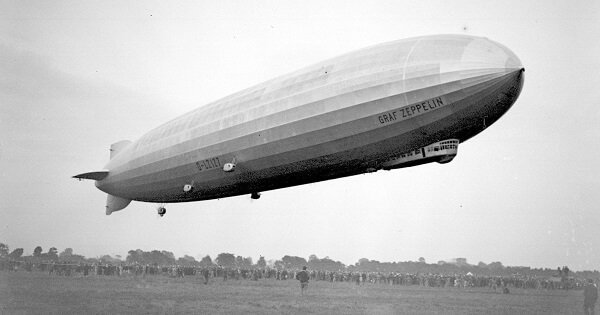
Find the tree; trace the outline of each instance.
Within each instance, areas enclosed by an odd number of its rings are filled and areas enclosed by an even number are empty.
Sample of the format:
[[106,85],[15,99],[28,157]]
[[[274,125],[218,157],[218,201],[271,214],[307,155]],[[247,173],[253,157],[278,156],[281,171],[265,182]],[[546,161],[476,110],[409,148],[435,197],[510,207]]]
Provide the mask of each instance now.
[[[308,264],[309,268],[316,270],[329,270],[327,271],[346,270],[346,266],[342,263],[338,261],[334,261],[327,256],[325,258],[321,259],[316,258],[309,261]],[[300,262],[299,260],[298,263]]]
[[237,256],[235,260],[235,263],[238,268],[242,268],[244,264],[244,260],[242,256]]
[[67,248],[62,252],[58,256],[60,260],[66,261],[70,260],[71,256],[73,256],[73,249],[71,248]]
[[40,257],[42,253],[43,250],[41,246],[37,246],[37,248],[36,246],[33,252],[33,256],[36,257]]
[[138,263],[142,264],[144,263],[143,258],[143,251],[139,249],[135,250],[132,250],[128,251],[128,255],[126,258],[126,262],[129,264],[133,264]]
[[143,252],[143,260],[147,263],[155,264],[164,266],[167,265],[174,265],[176,262],[173,252],[163,251],[154,250],[150,252]]
[[213,263],[211,257],[208,255],[207,255],[201,259],[200,264],[201,266],[205,267],[209,267],[213,265]]
[[285,269],[285,266],[282,260],[277,260],[273,263],[273,267],[279,270]]
[[489,264],[488,263],[488,268],[494,270],[499,270],[504,268],[503,264],[500,262],[493,262]]
[[172,252],[166,251],[153,250],[149,252],[146,252],[140,249],[130,250],[126,258],[126,262],[130,264],[138,263],[139,264],[154,264],[163,266],[176,264],[177,260]]
[[257,262],[257,267],[262,269],[266,267],[266,262],[264,256],[260,256],[259,260]]
[[176,259],[173,253],[168,251],[163,250],[161,253],[164,257],[164,258],[168,263],[173,264],[176,262]]
[[426,262],[425,258],[423,257],[419,257],[418,262],[419,260],[419,263],[425,264]]
[[242,256],[237,256],[236,259],[236,265],[238,268],[247,269],[251,268],[253,263],[252,262],[252,258],[250,257],[243,258]]
[[4,244],[5,243],[0,243],[0,258],[6,258],[9,254],[9,249],[8,245]]
[[235,266],[235,264],[236,260],[234,255],[230,253],[222,253],[218,255],[216,259],[217,264],[218,264],[224,267],[229,267],[231,268]]
[[302,267],[307,265],[307,260],[301,257],[285,255],[281,260],[283,264],[286,269],[302,269]]
[[24,251],[23,248],[18,248],[14,250],[7,256],[11,259],[17,259],[21,257]]
[[51,247],[48,251],[47,255],[49,260],[53,260],[54,261],[58,260],[58,252],[57,248],[53,247]]
[[250,257],[245,257],[247,258],[243,258],[243,267],[247,269],[248,269],[252,268],[253,262],[252,258]]
[[185,256],[181,257],[177,260],[177,264],[179,265],[190,266],[194,266],[198,265],[198,263],[194,257],[187,255],[183,255]]

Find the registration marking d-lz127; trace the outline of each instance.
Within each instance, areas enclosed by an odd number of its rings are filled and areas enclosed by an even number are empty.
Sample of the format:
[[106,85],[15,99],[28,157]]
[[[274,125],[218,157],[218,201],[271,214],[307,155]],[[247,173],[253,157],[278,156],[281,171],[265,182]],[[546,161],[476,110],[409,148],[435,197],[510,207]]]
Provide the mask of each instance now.
[[207,170],[221,167],[221,164],[218,157],[212,157],[214,158],[204,159],[206,160],[197,161],[195,164],[197,168],[200,172],[205,171]]

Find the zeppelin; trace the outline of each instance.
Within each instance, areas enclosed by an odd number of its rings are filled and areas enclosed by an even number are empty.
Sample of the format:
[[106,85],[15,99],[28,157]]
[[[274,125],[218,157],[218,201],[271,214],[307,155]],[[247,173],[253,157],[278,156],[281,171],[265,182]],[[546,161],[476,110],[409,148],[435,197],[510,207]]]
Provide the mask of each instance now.
[[[259,192],[382,170],[389,170],[432,162],[447,163],[457,154],[458,145],[476,135],[498,120],[516,101],[523,87],[524,69],[518,57],[506,47],[487,38],[458,35],[438,35],[406,39],[376,45],[333,58],[257,85],[206,105],[164,124],[133,141],[121,141],[110,146],[110,160],[103,170],[77,175],[73,178],[95,180],[97,188],[107,193],[106,214],[123,209],[133,200],[160,204],[205,200],[248,194],[255,199],[261,197]],[[167,211],[162,205],[157,209],[161,216]]]

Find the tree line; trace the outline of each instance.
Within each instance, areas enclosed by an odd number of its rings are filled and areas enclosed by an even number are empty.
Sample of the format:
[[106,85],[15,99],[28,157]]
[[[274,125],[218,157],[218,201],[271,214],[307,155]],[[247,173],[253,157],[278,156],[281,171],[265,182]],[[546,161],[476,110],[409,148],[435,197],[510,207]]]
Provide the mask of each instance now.
[[[417,261],[395,262],[383,262],[362,258],[353,265],[346,265],[329,257],[319,258],[315,255],[310,255],[308,260],[302,257],[286,255],[280,259],[268,261],[262,256],[254,263],[252,257],[244,257],[230,253],[219,253],[213,261],[210,255],[206,255],[199,261],[188,255],[177,258],[172,252],[164,250],[155,250],[145,251],[140,249],[130,250],[124,260],[119,254],[114,257],[107,255],[103,255],[96,258],[87,258],[82,255],[75,254],[72,248],[66,248],[60,253],[56,247],[51,247],[45,253],[41,246],[36,247],[31,255],[24,256],[24,248],[17,248],[10,252],[8,244],[0,243],[0,259],[37,263],[46,262],[81,264],[113,264],[169,266],[176,265],[194,267],[205,267],[220,266],[224,268],[253,269],[263,269],[268,267],[280,270],[298,270],[305,266],[312,270],[331,271],[399,273],[414,274],[422,273],[441,274],[465,274],[470,273],[482,275],[491,275],[498,276],[518,274],[536,276],[555,276],[560,273],[562,269],[544,268],[518,267],[505,266],[500,262],[494,262],[487,264],[480,262],[476,265],[469,264],[465,258],[457,258],[450,262],[441,261],[431,264],[426,263],[425,259],[421,256]],[[596,270],[593,271],[577,271],[576,275],[588,278],[600,278],[600,273]],[[569,270],[565,265],[562,270]]]

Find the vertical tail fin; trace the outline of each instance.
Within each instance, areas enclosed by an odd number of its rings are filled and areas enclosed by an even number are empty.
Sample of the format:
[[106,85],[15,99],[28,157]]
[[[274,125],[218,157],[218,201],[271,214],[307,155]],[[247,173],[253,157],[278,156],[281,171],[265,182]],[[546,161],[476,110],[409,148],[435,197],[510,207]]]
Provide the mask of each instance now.
[[[123,198],[108,194],[107,196],[106,209],[106,215],[110,215],[113,212],[121,210],[128,206],[132,200]],[[114,143],[110,146],[110,159],[117,155],[121,151],[132,143],[131,141],[127,140],[123,140],[118,142]]]
[[129,204],[132,200],[119,197],[108,194],[107,196],[106,209],[106,215],[110,215],[113,212],[121,210],[128,206]]

